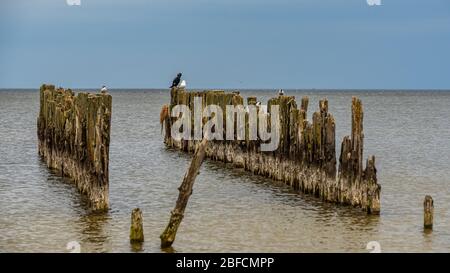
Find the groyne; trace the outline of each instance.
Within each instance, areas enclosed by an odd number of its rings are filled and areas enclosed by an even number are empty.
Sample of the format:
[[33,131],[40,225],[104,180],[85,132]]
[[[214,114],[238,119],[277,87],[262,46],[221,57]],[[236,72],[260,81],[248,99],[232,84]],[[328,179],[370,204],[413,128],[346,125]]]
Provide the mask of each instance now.
[[56,170],[60,175],[70,177],[80,191],[88,197],[92,210],[106,210],[109,206],[109,151],[111,120],[112,97],[108,94],[91,94],[82,92],[77,95],[70,89],[57,88],[53,85],[44,85],[40,89],[40,109],[37,121],[38,141],[38,150],[49,168]]
[[[381,187],[377,182],[377,176],[374,156],[369,156],[364,167],[363,160],[363,107],[360,99],[352,97],[351,120],[351,134],[342,140],[339,159],[336,155],[335,120],[332,114],[328,112],[328,102],[325,98],[319,102],[319,110],[313,113],[311,122],[307,118],[309,99],[303,96],[299,108],[294,97],[281,95],[267,101],[269,111],[265,114],[271,131],[269,118],[271,105],[279,105],[279,142],[275,151],[262,151],[261,146],[263,142],[258,134],[258,139],[249,138],[250,133],[249,124],[249,113],[245,113],[245,124],[238,125],[238,119],[234,118],[235,135],[239,126],[244,126],[245,138],[240,140],[226,140],[225,133],[222,140],[209,140],[206,149],[206,157],[215,160],[231,164],[237,168],[242,168],[255,174],[282,181],[296,190],[319,197],[324,201],[353,206],[361,208],[371,214],[380,214],[380,195]],[[195,98],[200,98],[202,110],[209,105],[219,105],[225,114],[227,105],[244,105],[244,98],[237,92],[227,92],[216,90],[197,92],[189,92],[182,88],[172,88],[170,104],[163,107],[161,119],[164,124],[164,141],[166,146],[193,153],[199,141],[192,137],[178,139],[171,136],[172,127],[179,117],[171,117],[172,110],[178,105],[185,105],[194,113]],[[247,105],[257,105],[257,97],[247,97]],[[230,116],[223,115],[224,131],[226,131],[226,121]],[[256,106],[258,113],[257,119],[260,119],[261,106]],[[203,125],[207,122],[208,118],[202,117]],[[192,135],[196,129],[191,128]]]

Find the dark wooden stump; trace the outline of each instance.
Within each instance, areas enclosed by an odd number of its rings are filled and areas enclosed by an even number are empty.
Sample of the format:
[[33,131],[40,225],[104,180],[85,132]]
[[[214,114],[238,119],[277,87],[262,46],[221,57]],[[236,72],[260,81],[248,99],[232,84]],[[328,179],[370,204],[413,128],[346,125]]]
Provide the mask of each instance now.
[[143,221],[142,213],[140,209],[138,208],[134,208],[131,215],[130,237],[130,242],[133,243],[140,243],[144,242]]
[[434,205],[433,200],[431,196],[427,195],[424,200],[424,229],[430,229],[430,231],[433,227],[433,223]]

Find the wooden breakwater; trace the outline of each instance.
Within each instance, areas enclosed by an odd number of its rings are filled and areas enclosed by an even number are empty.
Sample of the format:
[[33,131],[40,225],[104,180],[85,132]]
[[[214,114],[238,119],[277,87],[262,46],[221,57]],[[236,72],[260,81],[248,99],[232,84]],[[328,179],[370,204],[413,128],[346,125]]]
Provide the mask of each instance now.
[[78,189],[88,196],[92,210],[106,210],[109,206],[109,152],[112,98],[109,94],[99,94],[79,93],[76,97],[70,89],[56,88],[52,85],[42,85],[40,89],[40,109],[37,121],[38,143],[39,154],[43,157],[49,167],[58,171],[60,175],[72,178]]
[[[351,121],[351,135],[343,138],[338,165],[336,157],[335,130],[335,121],[333,115],[328,112],[328,103],[326,99],[320,101],[319,110],[312,115],[312,122],[307,120],[308,98],[303,97],[299,108],[294,97],[282,95],[269,100],[268,104],[269,110],[271,105],[279,105],[280,138],[278,148],[269,152],[263,152],[260,148],[262,141],[258,139],[254,140],[249,139],[248,113],[246,113],[245,140],[210,140],[206,149],[206,156],[211,159],[232,164],[238,168],[243,168],[250,172],[284,182],[297,190],[320,197],[324,201],[331,202],[359,207],[371,214],[380,214],[380,195],[381,187],[377,182],[375,162],[375,156],[370,156],[363,167],[363,111],[362,102],[357,98],[352,98]],[[188,92],[182,88],[172,88],[170,105],[162,109],[170,114],[175,105],[187,105],[193,112],[194,98],[201,97],[202,109],[209,105],[216,104],[225,110],[226,105],[244,105],[244,98],[237,93],[228,93],[221,91]],[[164,115],[164,141],[167,146],[175,148],[188,152],[194,152],[199,140],[189,139],[176,140],[171,134],[171,127],[178,118]],[[255,97],[248,97],[246,105],[255,105],[257,100]],[[228,118],[224,114],[224,121]],[[235,129],[237,120],[235,118]]]

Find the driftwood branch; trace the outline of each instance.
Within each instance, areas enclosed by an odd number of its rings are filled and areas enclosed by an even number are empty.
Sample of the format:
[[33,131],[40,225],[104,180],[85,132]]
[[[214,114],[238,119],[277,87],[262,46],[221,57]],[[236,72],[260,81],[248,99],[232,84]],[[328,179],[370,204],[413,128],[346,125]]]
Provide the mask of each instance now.
[[171,213],[171,216],[168,224],[166,228],[160,237],[161,239],[161,248],[165,248],[170,247],[173,243],[175,239],[178,228],[184,216],[184,212],[190,196],[191,196],[194,183],[205,156],[205,152],[207,144],[207,139],[206,136],[198,146],[192,160],[190,165],[184,177],[183,181],[181,185],[178,189],[179,191],[179,195],[174,209]]

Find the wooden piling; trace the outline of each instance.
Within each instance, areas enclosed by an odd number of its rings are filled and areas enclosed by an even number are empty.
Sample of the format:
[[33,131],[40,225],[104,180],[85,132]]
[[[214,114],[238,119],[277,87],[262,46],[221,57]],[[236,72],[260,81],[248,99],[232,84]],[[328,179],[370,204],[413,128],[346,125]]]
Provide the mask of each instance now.
[[424,201],[423,206],[424,204],[424,229],[426,229],[431,230],[433,227],[434,207],[434,205],[432,197],[428,195],[426,195]]
[[[339,157],[337,159],[335,130],[336,124],[334,117],[329,111],[329,103],[327,99],[320,100],[318,110],[311,115],[312,119],[308,120],[309,97],[303,97],[298,108],[295,97],[282,95],[269,99],[266,118],[271,115],[271,105],[279,105],[279,129],[280,137],[277,150],[262,152],[260,146],[263,142],[258,134],[257,140],[250,140],[249,120],[260,123],[259,114],[256,120],[250,119],[249,113],[245,113],[245,141],[229,140],[215,140],[210,142],[204,156],[214,160],[221,161],[246,170],[252,173],[284,182],[296,190],[320,197],[323,201],[349,205],[361,208],[369,214],[380,214],[380,196],[381,188],[377,180],[377,170],[375,164],[375,156],[369,156],[364,164],[363,152],[364,148],[363,115],[363,106],[360,99],[353,97],[351,103],[351,133],[342,140]],[[243,98],[239,95],[216,90],[197,92],[188,92],[181,88],[172,88],[170,109],[177,104],[186,104],[192,109],[192,105],[180,99],[189,94],[189,98],[196,96],[202,97],[203,106],[214,104],[224,107],[228,104],[243,104]],[[166,131],[165,142],[168,147],[173,147],[182,150],[182,146],[194,147],[198,141],[188,140],[177,141],[171,138],[170,131],[172,125],[176,118],[171,118],[165,121]],[[256,97],[247,97],[247,105],[253,105],[258,101]],[[270,132],[272,129],[271,118],[267,118]]]
[[138,208],[134,208],[131,215],[130,236],[130,243],[140,243],[144,242],[143,220],[141,209]]
[[178,228],[184,216],[184,212],[189,199],[193,191],[193,186],[196,178],[205,156],[205,152],[206,148],[208,142],[206,136],[200,143],[197,148],[194,154],[193,158],[189,167],[184,177],[181,185],[178,189],[179,191],[179,195],[174,209],[171,213],[171,216],[168,224],[166,228],[160,237],[161,241],[161,248],[165,248],[170,247],[173,243],[175,239]]
[[70,89],[56,88],[52,85],[43,84],[40,89],[40,109],[37,123],[39,153],[47,163],[48,167],[57,170],[61,176],[68,176],[73,180],[80,192],[87,194],[92,210],[107,210],[109,206],[109,151],[111,120],[112,98],[109,94],[93,94],[80,92],[76,97]]

